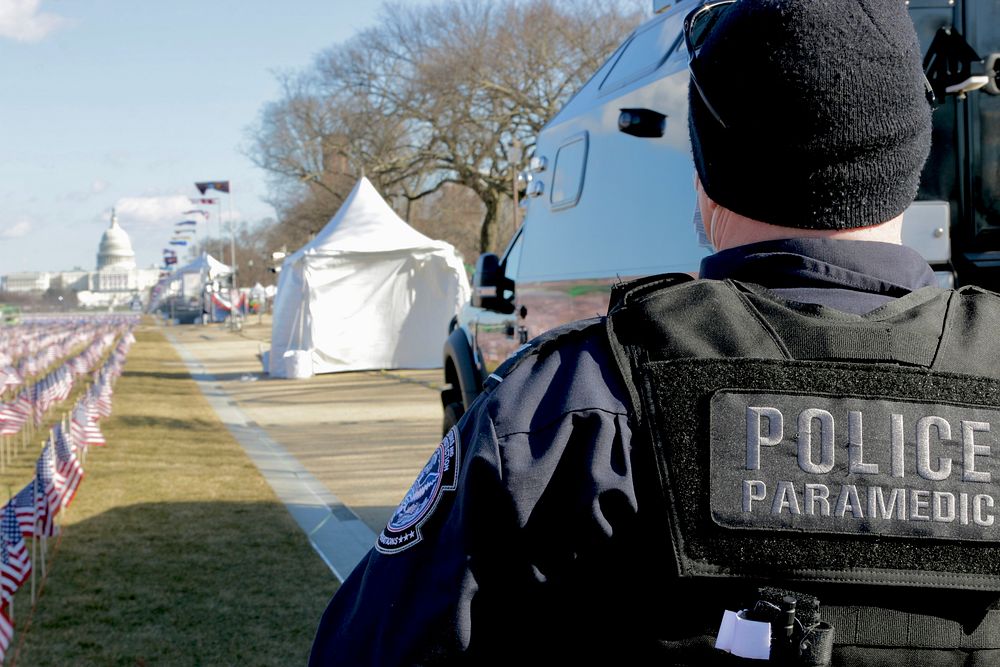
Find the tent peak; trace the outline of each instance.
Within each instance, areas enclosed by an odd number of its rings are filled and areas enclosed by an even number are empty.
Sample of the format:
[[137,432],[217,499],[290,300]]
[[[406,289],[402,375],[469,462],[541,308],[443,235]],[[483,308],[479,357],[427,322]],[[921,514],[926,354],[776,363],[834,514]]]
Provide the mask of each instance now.
[[336,213],[312,241],[295,253],[292,258],[303,253],[322,254],[345,252],[380,252],[421,248],[441,248],[448,244],[429,238],[412,227],[399,216],[382,197],[368,178],[362,175]]

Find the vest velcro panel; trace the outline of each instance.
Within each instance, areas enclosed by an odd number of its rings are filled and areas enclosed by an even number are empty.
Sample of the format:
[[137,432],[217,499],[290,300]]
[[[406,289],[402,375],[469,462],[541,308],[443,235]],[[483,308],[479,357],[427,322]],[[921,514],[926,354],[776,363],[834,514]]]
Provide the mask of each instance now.
[[1000,591],[1000,496],[992,475],[1000,473],[992,458],[1000,453],[989,445],[1000,429],[1000,381],[894,365],[754,359],[685,359],[642,363],[637,372],[647,429],[656,456],[679,576],[735,577],[757,580],[832,582]]

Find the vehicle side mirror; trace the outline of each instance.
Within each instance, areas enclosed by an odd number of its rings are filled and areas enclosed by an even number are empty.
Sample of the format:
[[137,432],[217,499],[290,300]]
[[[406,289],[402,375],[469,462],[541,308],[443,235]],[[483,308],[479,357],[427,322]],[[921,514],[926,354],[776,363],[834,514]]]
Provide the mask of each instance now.
[[502,313],[513,313],[514,306],[511,299],[504,298],[503,292],[505,288],[509,289],[510,281],[506,279],[498,256],[493,253],[484,253],[478,258],[473,278],[472,295],[472,305],[478,307]]

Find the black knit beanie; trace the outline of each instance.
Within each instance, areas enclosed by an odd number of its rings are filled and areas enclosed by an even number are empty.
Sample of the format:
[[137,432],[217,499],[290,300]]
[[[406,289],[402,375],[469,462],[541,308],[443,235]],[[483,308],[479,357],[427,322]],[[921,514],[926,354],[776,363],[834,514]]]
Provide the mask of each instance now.
[[902,0],[739,0],[725,11],[707,36],[692,68],[707,99],[726,125],[725,129],[711,114],[693,85],[689,89],[691,138],[695,165],[706,193],[719,204],[750,218],[790,228],[843,229],[873,226],[896,217],[915,199],[920,173],[930,149],[931,118],[917,37]]

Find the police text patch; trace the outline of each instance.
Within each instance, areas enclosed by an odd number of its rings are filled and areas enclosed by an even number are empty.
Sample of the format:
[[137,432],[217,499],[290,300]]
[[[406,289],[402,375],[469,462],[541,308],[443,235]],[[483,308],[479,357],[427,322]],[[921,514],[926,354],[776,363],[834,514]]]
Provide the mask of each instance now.
[[385,554],[396,553],[417,544],[422,538],[420,530],[425,521],[431,516],[441,497],[443,491],[455,491],[459,474],[460,442],[457,427],[453,427],[436,449],[419,474],[376,541],[376,550]]
[[1000,410],[981,406],[855,397],[748,392],[720,390],[711,397],[710,478],[710,510],[715,523],[730,528],[833,533],[867,533],[883,535],[1000,542],[1000,502],[997,436],[1000,432]]

